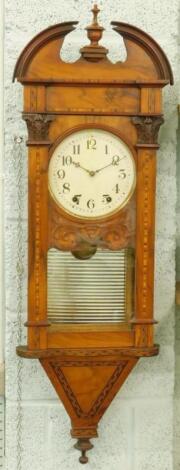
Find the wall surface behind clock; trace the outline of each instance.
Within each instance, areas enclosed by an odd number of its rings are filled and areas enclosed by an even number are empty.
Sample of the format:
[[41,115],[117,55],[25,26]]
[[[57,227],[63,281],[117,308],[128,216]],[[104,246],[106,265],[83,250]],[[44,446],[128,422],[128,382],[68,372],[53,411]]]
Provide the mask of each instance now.
[[[83,42],[82,28],[90,22],[90,14],[91,0],[68,0],[5,0],[5,129],[5,223],[6,249],[5,253],[6,269],[6,446],[6,470],[55,470],[59,467],[63,470],[78,470],[82,467],[78,462],[78,452],[73,449],[73,442],[69,436],[70,421],[38,362],[21,360],[16,357],[15,348],[19,342],[25,343],[26,330],[21,326],[26,317],[26,301],[27,267],[26,257],[27,243],[27,152],[25,148],[26,128],[21,118],[22,100],[22,90],[19,84],[12,84],[12,74],[16,60],[22,49],[33,36],[43,29],[58,22],[78,19],[81,23],[79,33],[72,33],[66,43],[63,56],[70,59],[76,58],[78,49],[86,39],[85,34]],[[106,43],[113,51],[113,59],[119,58],[118,45],[124,58],[125,52],[119,37],[110,32],[109,21],[116,20],[132,23],[150,33],[161,45],[170,59],[177,83],[173,88],[167,87],[164,93],[166,120],[160,135],[161,149],[158,155],[157,197],[156,282],[155,315],[159,322],[156,333],[156,340],[161,346],[159,357],[140,361],[102,420],[99,430],[100,437],[95,443],[87,469],[88,470],[178,470],[178,454],[176,453],[176,469],[173,463],[173,404],[174,382],[174,306],[175,272],[174,255],[175,249],[176,159],[177,94],[178,86],[178,0],[115,0],[103,0],[98,3],[102,7],[101,19],[108,29]],[[23,136],[23,144],[14,143],[15,136]]]

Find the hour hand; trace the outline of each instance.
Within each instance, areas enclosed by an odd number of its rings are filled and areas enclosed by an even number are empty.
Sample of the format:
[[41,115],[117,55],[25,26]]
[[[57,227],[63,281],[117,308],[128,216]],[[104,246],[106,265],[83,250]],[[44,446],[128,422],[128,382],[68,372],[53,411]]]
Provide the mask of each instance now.
[[94,176],[96,172],[92,170],[90,170],[82,166],[81,166],[79,162],[76,162],[72,161],[72,162],[76,168],[77,167],[78,167],[82,169],[87,172],[90,176]]

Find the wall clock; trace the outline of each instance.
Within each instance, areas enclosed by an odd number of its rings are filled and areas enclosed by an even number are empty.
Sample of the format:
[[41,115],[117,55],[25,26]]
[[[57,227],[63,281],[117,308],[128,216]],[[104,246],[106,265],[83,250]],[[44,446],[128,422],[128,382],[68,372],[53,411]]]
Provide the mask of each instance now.
[[37,358],[53,384],[71,419],[71,436],[77,439],[75,447],[81,451],[80,462],[85,464],[88,460],[86,452],[92,448],[91,438],[97,437],[98,422],[140,357],[146,357],[158,354],[158,346],[154,344],[153,331],[155,322],[153,312],[156,155],[159,127],[163,123],[162,110],[162,88],[173,81],[172,71],[164,53],[156,42],[144,32],[131,25],[118,22],[112,22],[114,30],[123,37],[127,52],[126,61],[112,64],[108,57],[108,50],[98,43],[104,31],[97,21],[98,7],[93,5],[93,23],[87,27],[89,44],[81,48],[81,58],[73,63],[67,63],[62,60],[60,53],[65,36],[74,29],[76,22],[68,22],[55,25],[38,34],[26,47],[17,61],[14,76],[24,86],[24,106],[23,117],[28,127],[29,195],[29,239],[28,318],[26,324],[28,331],[28,346],[18,346],[17,353],[24,358]]
[[49,175],[49,190],[57,205],[65,211],[75,217],[82,218],[91,219],[106,217],[110,216],[121,209],[125,205],[135,189],[136,174],[134,158],[132,153],[127,145],[116,135],[100,127],[94,129],[85,125],[83,129],[72,133],[65,138],[57,145],[51,157],[48,171]]

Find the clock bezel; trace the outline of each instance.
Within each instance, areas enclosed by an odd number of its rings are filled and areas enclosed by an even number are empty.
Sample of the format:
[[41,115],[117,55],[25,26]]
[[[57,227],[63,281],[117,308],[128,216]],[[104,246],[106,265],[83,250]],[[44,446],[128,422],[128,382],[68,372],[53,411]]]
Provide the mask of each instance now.
[[63,205],[58,202],[51,189],[49,183],[49,176],[48,178],[48,192],[50,197],[55,204],[58,211],[65,217],[77,223],[89,223],[93,224],[102,222],[103,223],[107,223],[118,217],[127,206],[132,199],[136,192],[137,176],[137,156],[136,151],[132,145],[124,135],[115,128],[104,124],[94,123],[85,123],[72,127],[68,129],[64,132],[54,141],[52,145],[49,149],[49,158],[47,174],[49,175],[49,166],[51,158],[54,152],[57,147],[64,139],[72,134],[82,130],[91,129],[97,129],[108,132],[114,135],[123,141],[124,143],[129,149],[131,153],[134,167],[134,181],[130,193],[122,205],[111,212],[107,216],[107,214],[96,217],[92,217],[76,215],[69,211],[65,209]]

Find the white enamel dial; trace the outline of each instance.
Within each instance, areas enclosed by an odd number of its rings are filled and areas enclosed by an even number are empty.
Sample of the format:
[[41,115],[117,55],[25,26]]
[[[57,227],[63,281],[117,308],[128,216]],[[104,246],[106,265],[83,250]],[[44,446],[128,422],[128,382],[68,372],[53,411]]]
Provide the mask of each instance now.
[[119,137],[108,131],[100,129],[88,129],[90,128],[74,132],[65,138],[55,149],[51,157],[49,165],[49,189],[52,196],[58,205],[70,214],[76,217],[87,218],[91,219],[105,217],[109,216],[123,207],[128,201],[134,191],[136,178],[134,158],[129,148]]

